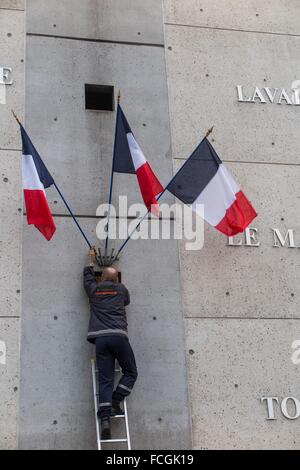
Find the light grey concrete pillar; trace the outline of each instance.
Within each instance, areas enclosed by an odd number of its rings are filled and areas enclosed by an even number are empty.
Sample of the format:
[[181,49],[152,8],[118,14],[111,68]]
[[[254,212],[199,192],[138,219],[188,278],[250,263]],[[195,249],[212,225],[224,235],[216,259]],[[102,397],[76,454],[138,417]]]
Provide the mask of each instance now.
[[11,113],[12,108],[22,119],[24,110],[24,45],[25,41],[24,30],[24,0],[0,0],[0,42],[1,46],[0,63],[0,210],[0,357],[0,450],[16,449],[17,445],[17,424],[19,385],[19,347],[20,325],[21,285],[22,194],[21,187],[20,161],[21,148],[18,127]]
[[[29,0],[27,6],[27,54],[26,125],[34,142],[93,243],[100,244],[95,237],[97,208],[100,203],[107,202],[111,167],[115,117],[115,112],[97,112],[85,110],[84,83],[115,85],[116,92],[121,89],[123,107],[138,140],[154,170],[164,184],[171,178],[172,166],[161,0],[85,0],[51,0]],[[20,428],[20,449],[96,449],[96,441],[90,363],[94,350],[86,341],[89,312],[87,300],[82,287],[82,271],[86,258],[87,247],[52,187],[46,192],[57,226],[57,233],[48,244],[35,229],[24,224],[24,287],[23,308]],[[128,311],[130,337],[136,356],[140,377],[128,402],[132,444],[135,449],[190,448],[190,431],[177,241],[140,240],[129,244],[119,264],[125,284],[131,292],[132,303]],[[135,176],[115,175],[114,202],[118,195],[128,195],[129,203],[142,201]]]
[[[297,408],[300,385],[298,364],[292,361],[293,346],[300,339],[299,304],[300,284],[299,267],[300,221],[299,217],[300,175],[299,104],[278,103],[282,88],[292,97],[300,76],[298,57],[300,50],[300,6],[297,0],[285,1],[191,0],[187,2],[176,0],[164,0],[165,36],[173,153],[176,168],[180,167],[210,126],[216,126],[210,140],[221,158],[232,173],[258,212],[258,216],[251,225],[253,230],[248,235],[235,237],[235,246],[229,246],[226,238],[206,223],[204,248],[199,252],[187,251],[183,244],[180,251],[182,296],[185,320],[193,441],[194,449],[299,449],[299,420]],[[238,102],[237,85],[242,85],[245,93],[253,94],[255,88],[277,90],[278,96],[273,102],[266,97],[265,102]],[[269,420],[265,405],[260,402],[261,397],[278,397],[279,405],[274,401],[274,420]]]

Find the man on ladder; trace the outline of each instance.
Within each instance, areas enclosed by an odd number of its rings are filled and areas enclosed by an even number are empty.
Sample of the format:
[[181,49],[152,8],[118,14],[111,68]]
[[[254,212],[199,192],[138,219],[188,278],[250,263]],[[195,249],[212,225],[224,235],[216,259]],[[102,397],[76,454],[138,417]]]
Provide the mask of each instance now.
[[[118,282],[118,271],[112,267],[104,267],[100,283],[96,281],[94,269],[95,250],[89,250],[89,265],[84,270],[84,288],[89,298],[91,315],[87,340],[96,345],[96,357],[99,376],[99,405],[98,416],[101,421],[101,440],[111,440],[110,416],[120,415],[124,414],[120,404],[131,392],[138,376],[135,358],[128,338],[126,313],[125,308],[130,302],[129,292],[123,284]],[[114,386],[115,362],[116,358],[122,370],[122,377],[114,392]]]

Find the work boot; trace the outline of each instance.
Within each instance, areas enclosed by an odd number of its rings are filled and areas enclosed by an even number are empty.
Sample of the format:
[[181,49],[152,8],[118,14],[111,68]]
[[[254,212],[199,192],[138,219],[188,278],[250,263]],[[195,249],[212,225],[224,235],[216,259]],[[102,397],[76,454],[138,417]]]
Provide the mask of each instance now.
[[112,401],[111,415],[112,417],[117,416],[124,416],[125,413],[124,412],[120,406],[120,402],[115,400]]
[[110,440],[111,438],[110,417],[105,417],[101,419],[101,440]]

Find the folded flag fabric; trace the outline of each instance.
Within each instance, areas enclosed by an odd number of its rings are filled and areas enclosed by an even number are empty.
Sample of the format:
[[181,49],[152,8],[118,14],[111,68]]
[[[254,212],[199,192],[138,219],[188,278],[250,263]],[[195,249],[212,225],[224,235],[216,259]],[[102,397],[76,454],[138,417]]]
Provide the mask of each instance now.
[[256,212],[228,170],[218,156],[206,137],[195,150],[167,187],[167,189],[184,203],[190,205],[193,210],[197,213],[197,205],[202,204],[204,207],[204,218],[208,223],[227,236],[233,236],[244,231],[247,227],[257,215]]
[[20,123],[20,128],[21,132],[23,149],[22,162],[22,175],[24,195],[27,216],[27,220],[29,225],[33,224],[44,236],[49,242],[56,230],[56,227],[46,199],[45,190],[47,188],[54,184],[54,181],[22,125]]
[[126,118],[120,105],[118,105],[114,155],[114,160],[113,171],[119,173],[136,174],[143,199],[147,208],[157,214],[159,207],[156,197],[159,194],[163,192],[163,188],[155,175],[146,159],[133,134]]

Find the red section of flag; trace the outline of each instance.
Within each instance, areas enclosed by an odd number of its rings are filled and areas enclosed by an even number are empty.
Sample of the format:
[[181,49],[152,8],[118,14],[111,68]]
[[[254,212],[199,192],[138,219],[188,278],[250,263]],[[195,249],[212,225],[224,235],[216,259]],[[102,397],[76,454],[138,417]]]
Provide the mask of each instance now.
[[157,209],[158,203],[156,199],[157,195],[163,192],[163,188],[153,172],[149,164],[145,163],[136,170],[136,173],[144,202],[146,206],[149,211],[151,210],[151,204],[152,206],[152,212],[157,216]]
[[252,221],[257,215],[256,211],[254,209],[242,191],[239,191],[236,195],[236,199],[234,203],[228,208],[224,217],[215,228],[224,234],[228,236],[233,236],[244,231]]
[[44,236],[49,242],[56,230],[56,227],[46,199],[45,193],[41,190],[32,190],[24,189],[24,194],[27,217],[27,220],[29,225],[33,224]]

